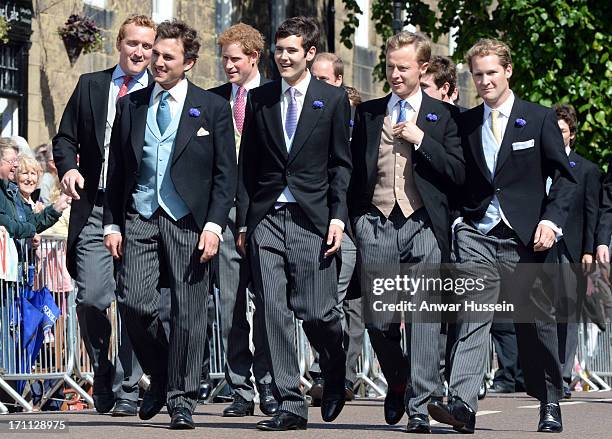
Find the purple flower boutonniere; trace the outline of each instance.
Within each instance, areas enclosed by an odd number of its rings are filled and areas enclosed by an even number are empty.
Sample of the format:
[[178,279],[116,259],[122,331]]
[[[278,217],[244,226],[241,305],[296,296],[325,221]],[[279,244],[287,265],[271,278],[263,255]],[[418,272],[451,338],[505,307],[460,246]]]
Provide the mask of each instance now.
[[515,126],[519,128],[520,128],[524,127],[527,123],[527,121],[525,119],[521,118],[517,118],[515,121]]
[[189,116],[194,117],[199,117],[201,113],[197,108],[190,108],[188,112]]
[[428,113],[426,116],[426,120],[432,122],[436,122],[438,120],[438,116],[434,113]]
[[570,161],[569,164],[572,169],[574,167],[578,164],[574,161]]
[[353,120],[349,120],[349,127],[353,127],[354,126],[354,122]]
[[325,106],[324,105],[323,101],[318,100],[314,100],[316,101],[313,101],[312,106],[315,109],[321,109]]

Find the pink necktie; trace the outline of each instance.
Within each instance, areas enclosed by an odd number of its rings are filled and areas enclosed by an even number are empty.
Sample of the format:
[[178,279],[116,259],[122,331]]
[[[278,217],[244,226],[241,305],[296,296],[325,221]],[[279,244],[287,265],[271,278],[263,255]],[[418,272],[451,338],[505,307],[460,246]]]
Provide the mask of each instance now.
[[128,88],[129,84],[133,78],[130,76],[124,76],[124,81],[119,91],[118,97],[116,98],[118,99],[124,96],[128,93]]
[[246,99],[245,98],[246,90],[243,86],[239,86],[235,102],[233,108],[233,112],[235,123],[236,128],[239,133],[242,134],[243,127],[244,123]]

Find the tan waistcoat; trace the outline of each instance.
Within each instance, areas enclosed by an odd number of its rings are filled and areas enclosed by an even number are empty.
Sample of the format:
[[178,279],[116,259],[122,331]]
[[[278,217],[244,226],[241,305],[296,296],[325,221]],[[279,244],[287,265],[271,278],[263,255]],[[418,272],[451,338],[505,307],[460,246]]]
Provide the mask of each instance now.
[[388,218],[397,202],[403,214],[407,218],[424,205],[415,184],[412,163],[412,155],[413,145],[402,139],[397,139],[393,137],[391,118],[388,114],[384,119],[377,164],[377,175],[372,204],[377,208]]

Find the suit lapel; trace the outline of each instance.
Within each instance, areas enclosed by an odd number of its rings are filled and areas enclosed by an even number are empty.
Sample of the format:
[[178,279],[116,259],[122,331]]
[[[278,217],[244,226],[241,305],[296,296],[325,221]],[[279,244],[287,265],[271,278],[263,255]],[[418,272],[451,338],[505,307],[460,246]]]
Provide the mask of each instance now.
[[[204,128],[208,130],[208,126],[205,122],[205,117],[203,109],[203,103],[194,98],[195,94],[194,85],[190,82],[188,82],[188,89],[182,112],[180,118],[173,151],[172,162],[173,165],[186,147],[189,141],[199,128],[204,126]],[[190,114],[191,109],[198,110],[200,114],[197,116]]]
[[510,155],[512,147],[512,143],[514,143],[517,137],[524,128],[516,125],[515,124],[516,119],[524,117],[522,113],[522,102],[519,98],[515,97],[515,99],[503,138],[498,157],[495,173],[498,173]]
[[[311,79],[304,98],[303,106],[293,139],[291,150],[289,154],[289,161],[293,160],[302,148],[325,110],[325,99],[321,85],[314,77]],[[312,103],[318,101],[323,103],[323,108],[315,108]]]
[[144,143],[144,140],[148,110],[151,94],[153,90],[154,84],[150,84],[147,88],[148,91],[140,101],[130,101],[130,108],[132,125],[130,128],[131,144],[133,149],[137,164],[139,167],[141,161]]
[[90,102],[92,113],[94,116],[94,127],[95,135],[100,152],[104,155],[104,144],[107,118],[108,108],[108,101],[110,84],[112,77],[112,73],[115,69],[114,67],[100,73],[95,80],[89,82],[89,86]]
[[378,158],[378,152],[380,144],[385,116],[388,103],[391,96],[390,94],[379,100],[379,106],[373,109],[372,113],[367,116],[371,118],[366,124],[366,137],[367,139],[365,155],[366,169],[367,175],[371,175],[376,169]]
[[281,95],[281,81],[278,80],[272,90],[272,95],[267,96],[268,100],[262,107],[262,115],[264,122],[270,133],[270,137],[276,147],[285,159],[288,157],[287,148],[284,141],[284,132],[282,126],[281,105],[280,101]]
[[491,181],[491,174],[487,166],[482,142],[482,133],[484,113],[484,105],[481,104],[471,120],[468,121],[467,125],[468,125],[467,129],[470,146],[472,150],[472,154],[480,170],[487,180]]

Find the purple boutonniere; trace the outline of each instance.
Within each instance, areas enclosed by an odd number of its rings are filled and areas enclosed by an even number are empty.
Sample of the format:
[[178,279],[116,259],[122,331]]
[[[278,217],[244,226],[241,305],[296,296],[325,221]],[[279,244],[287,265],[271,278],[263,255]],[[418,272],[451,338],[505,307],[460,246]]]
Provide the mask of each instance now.
[[438,120],[438,116],[434,113],[428,113],[426,116],[426,120],[430,121],[431,122],[436,122]]
[[572,161],[569,162],[570,167],[572,167],[572,168],[576,166],[577,164],[576,162]]
[[188,112],[188,114],[192,117],[199,117],[201,113],[197,108],[190,108]]
[[316,101],[313,101],[312,105],[314,109],[321,109],[325,106],[324,105],[323,101],[318,100],[314,100]]
[[525,119],[521,118],[517,118],[515,121],[515,126],[520,128],[524,127],[527,123],[527,121]]
[[353,127],[354,126],[354,122],[353,120],[349,120],[349,127]]

